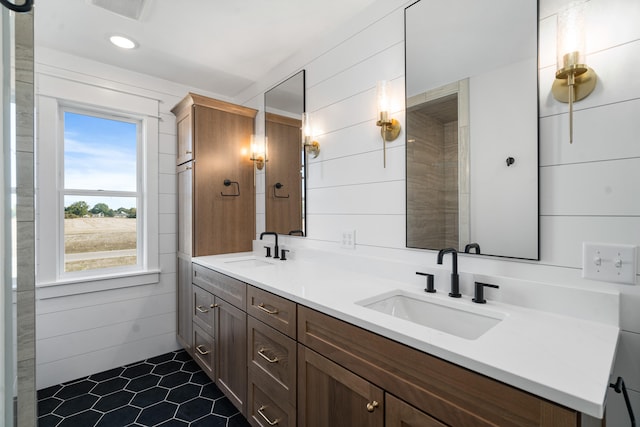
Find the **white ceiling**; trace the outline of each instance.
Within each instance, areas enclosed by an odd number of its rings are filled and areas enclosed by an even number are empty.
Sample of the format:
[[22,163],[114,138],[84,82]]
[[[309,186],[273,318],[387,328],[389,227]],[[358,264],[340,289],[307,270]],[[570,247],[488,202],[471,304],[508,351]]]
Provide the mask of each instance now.
[[[359,13],[377,0],[147,0],[139,20],[127,18],[92,4],[90,0],[35,0],[35,29],[36,59],[39,45],[209,91],[232,98],[280,63],[314,41],[330,33],[332,29]],[[110,44],[107,37],[115,33],[126,35],[135,40],[140,46],[132,51],[124,51]],[[108,0],[119,4],[123,0]]]

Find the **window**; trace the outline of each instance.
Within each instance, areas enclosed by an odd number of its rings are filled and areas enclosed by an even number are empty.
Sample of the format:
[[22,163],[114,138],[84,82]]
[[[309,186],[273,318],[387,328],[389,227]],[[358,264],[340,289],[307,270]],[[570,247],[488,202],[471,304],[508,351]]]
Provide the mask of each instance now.
[[138,254],[139,221],[138,217],[140,193],[139,166],[140,122],[75,110],[64,110],[62,115],[64,124],[63,154],[64,186],[61,190],[64,210],[63,221],[63,253],[61,269],[63,273],[138,265],[140,258]]
[[159,118],[159,101],[146,96],[79,81],[41,74],[37,93],[36,182],[36,278],[39,298],[47,298],[155,283],[159,282]]

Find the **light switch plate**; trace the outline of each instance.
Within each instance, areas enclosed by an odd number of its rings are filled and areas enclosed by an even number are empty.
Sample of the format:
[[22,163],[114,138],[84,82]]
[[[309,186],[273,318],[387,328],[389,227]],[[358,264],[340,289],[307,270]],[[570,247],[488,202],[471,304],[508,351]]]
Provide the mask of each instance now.
[[342,233],[341,246],[342,248],[351,249],[355,249],[355,230],[343,230]]
[[635,284],[637,271],[637,257],[636,253],[637,247],[633,245],[591,243],[584,241],[583,246],[582,278],[610,282],[628,284]]

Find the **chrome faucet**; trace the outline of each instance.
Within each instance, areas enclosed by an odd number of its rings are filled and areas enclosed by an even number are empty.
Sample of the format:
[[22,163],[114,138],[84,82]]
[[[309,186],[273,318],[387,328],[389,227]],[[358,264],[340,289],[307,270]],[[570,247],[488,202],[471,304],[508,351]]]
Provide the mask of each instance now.
[[262,232],[260,235],[260,240],[262,240],[264,235],[272,235],[276,238],[275,239],[274,256],[273,257],[274,259],[278,259],[280,258],[279,254],[278,239],[278,234],[275,232]]
[[452,257],[452,263],[451,286],[451,291],[449,294],[450,297],[456,298],[460,298],[462,296],[459,292],[459,280],[457,264],[457,250],[453,248],[446,248],[448,249],[443,249],[438,252],[437,260],[437,264],[441,265],[443,262],[443,256],[448,253],[451,253]]

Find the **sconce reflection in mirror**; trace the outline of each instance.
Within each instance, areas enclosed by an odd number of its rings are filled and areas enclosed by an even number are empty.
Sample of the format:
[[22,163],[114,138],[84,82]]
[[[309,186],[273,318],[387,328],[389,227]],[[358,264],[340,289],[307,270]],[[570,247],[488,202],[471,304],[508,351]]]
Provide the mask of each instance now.
[[266,162],[268,161],[266,157],[267,148],[266,141],[266,136],[265,138],[265,142],[260,150],[260,144],[257,143],[257,138],[254,136],[252,136],[251,149],[251,153],[250,160],[253,161],[255,166],[257,170],[262,170]]
[[400,130],[400,123],[395,118],[389,118],[389,113],[391,106],[390,88],[389,81],[377,81],[377,115],[378,119],[376,123],[377,126],[381,127],[381,134],[383,141],[383,167],[386,168],[386,143],[395,140],[399,136]]
[[313,158],[315,158],[319,155],[320,149],[320,145],[318,141],[313,140],[313,131],[310,113],[304,112],[302,115],[302,145],[305,152],[313,154]]
[[569,142],[573,143],[573,103],[587,97],[595,89],[597,78],[595,72],[585,64],[585,30],[584,23],[588,0],[573,1],[568,8],[558,13],[557,26],[557,65],[556,78],[552,86],[552,93],[556,100],[569,103],[569,129],[570,135]]

